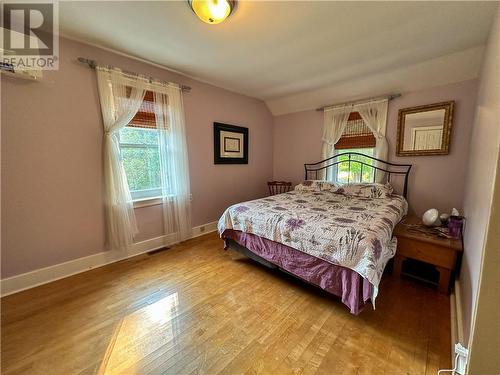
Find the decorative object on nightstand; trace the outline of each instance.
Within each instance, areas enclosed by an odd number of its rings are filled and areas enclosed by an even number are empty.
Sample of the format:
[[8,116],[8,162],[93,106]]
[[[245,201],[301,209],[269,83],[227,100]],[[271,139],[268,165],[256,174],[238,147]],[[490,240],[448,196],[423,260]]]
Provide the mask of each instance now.
[[268,184],[269,192],[271,196],[274,195],[285,193],[291,190],[292,183],[291,182],[281,181],[273,181],[266,183]]
[[441,222],[443,225],[447,225],[450,217],[450,215],[446,213],[441,213],[439,216],[439,218]]
[[447,224],[448,231],[450,236],[453,238],[460,238],[463,229],[464,223],[464,217],[457,215],[451,215]]
[[423,214],[422,219],[423,224],[430,227],[434,226],[438,226],[441,225],[440,216],[438,210],[434,208],[428,210]]
[[463,249],[462,243],[461,228],[458,238],[452,238],[446,227],[434,227],[430,228],[423,225],[420,219],[416,217],[409,216],[397,225],[394,231],[394,235],[397,239],[398,243],[394,264],[394,275],[399,277],[402,272],[403,262],[408,259],[412,259],[429,264],[435,267],[439,274],[439,279],[437,283],[439,292],[448,294],[449,290],[451,274],[457,269],[457,262],[460,260]]

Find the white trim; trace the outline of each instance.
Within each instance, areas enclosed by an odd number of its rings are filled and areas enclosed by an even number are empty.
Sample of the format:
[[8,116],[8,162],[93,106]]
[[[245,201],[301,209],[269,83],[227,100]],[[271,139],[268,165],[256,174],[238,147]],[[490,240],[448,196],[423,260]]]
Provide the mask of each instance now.
[[457,338],[460,343],[464,344],[464,336],[463,327],[464,329],[463,320],[463,313],[461,301],[461,288],[459,280],[455,280],[454,289],[454,295],[456,304],[455,308],[456,312],[457,334]]
[[[67,277],[135,256],[175,244],[174,235],[169,234],[133,244],[128,250],[124,251],[114,250],[101,252],[88,256],[32,271],[0,280],[0,288],[2,297]],[[191,239],[217,230],[217,222],[211,222],[209,223],[192,228],[192,234]]]
[[158,205],[162,205],[163,201],[162,197],[152,197],[150,198],[145,198],[133,200],[133,205],[134,209]]
[[[459,343],[458,334],[457,309],[456,308],[456,298],[455,293],[453,290],[450,295],[450,317],[451,339],[451,354],[450,358],[453,360],[455,357],[454,349],[455,347],[455,343]],[[454,363],[452,362],[450,367],[454,367]]]
[[195,238],[205,234],[208,233],[214,232],[217,230],[217,226],[218,222],[214,221],[206,224],[195,227],[194,226],[192,230],[192,234],[191,238]]
[[[452,361],[456,356],[455,345],[459,343],[465,346],[464,340],[463,325],[463,314],[461,302],[461,289],[459,280],[455,280],[454,289],[450,296],[450,308],[451,330],[451,355]],[[464,364],[458,363],[463,369]],[[450,365],[454,368],[454,362]],[[463,359],[459,358],[459,362]]]
[[[133,200],[133,205],[134,209],[152,206],[158,205],[162,205],[163,203],[163,199],[160,195],[160,197],[154,197],[137,199]],[[191,193],[189,196],[191,201],[193,200],[193,196]],[[212,222],[210,223],[204,225],[211,225],[217,222]],[[173,195],[168,195],[168,197],[173,197]]]

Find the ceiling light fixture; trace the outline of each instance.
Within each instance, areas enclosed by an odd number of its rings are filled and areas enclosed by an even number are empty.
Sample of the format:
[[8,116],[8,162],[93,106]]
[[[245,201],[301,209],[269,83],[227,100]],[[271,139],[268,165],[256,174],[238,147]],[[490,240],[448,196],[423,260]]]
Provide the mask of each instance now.
[[236,6],[236,0],[187,0],[193,12],[197,15],[199,19],[206,23],[211,24],[217,24],[223,22],[234,10]]

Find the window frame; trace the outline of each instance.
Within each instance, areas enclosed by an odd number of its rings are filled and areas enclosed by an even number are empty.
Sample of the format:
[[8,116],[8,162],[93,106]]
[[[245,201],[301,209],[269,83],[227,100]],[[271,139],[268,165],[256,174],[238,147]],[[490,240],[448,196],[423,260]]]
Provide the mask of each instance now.
[[[147,189],[137,190],[130,190],[131,197],[135,207],[138,206],[145,206],[150,205],[159,204],[159,202],[150,202],[161,200],[163,195],[163,188],[161,185],[160,187]],[[123,164],[124,158],[122,151],[124,149],[157,149],[159,153],[159,144],[135,143],[122,142],[121,137],[121,131],[130,125],[128,125],[118,131],[118,142],[120,150],[120,156]],[[157,129],[145,128],[129,126],[135,130],[144,131],[158,131]]]
[[[348,180],[350,182],[343,181],[339,181],[339,166],[344,163],[348,163],[348,160],[345,161],[337,160],[338,162],[334,171],[334,182],[339,184],[358,183],[374,183],[375,171],[373,168],[370,168],[370,178],[368,181],[364,181],[361,175],[361,182],[350,178],[352,171],[348,172],[349,173]],[[376,147],[366,147],[362,148],[338,149],[334,149],[334,155],[336,156],[345,153],[356,152],[364,155],[370,157],[374,157]],[[370,165],[374,166],[375,162],[374,160],[370,159]],[[371,150],[371,154],[365,154],[364,151],[367,150]]]

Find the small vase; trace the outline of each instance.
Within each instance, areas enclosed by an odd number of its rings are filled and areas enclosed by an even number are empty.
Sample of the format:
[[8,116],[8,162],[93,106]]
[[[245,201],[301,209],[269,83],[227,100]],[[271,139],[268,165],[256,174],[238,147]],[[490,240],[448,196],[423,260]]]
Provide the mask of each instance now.
[[450,216],[448,224],[448,227],[449,235],[454,238],[459,238],[460,235],[463,227],[463,223],[464,219],[462,216]]

